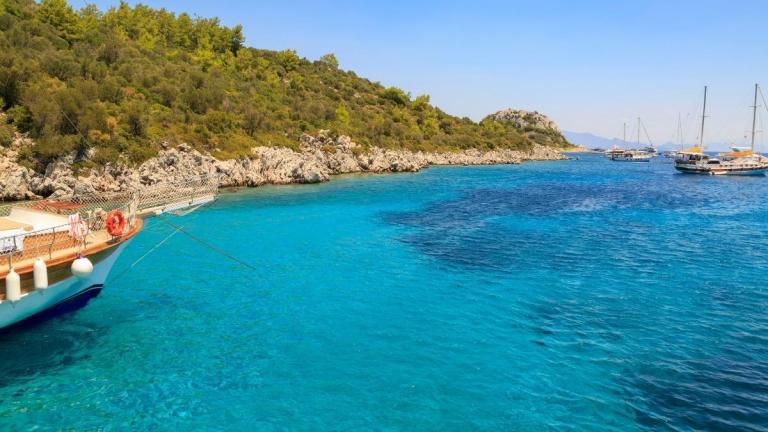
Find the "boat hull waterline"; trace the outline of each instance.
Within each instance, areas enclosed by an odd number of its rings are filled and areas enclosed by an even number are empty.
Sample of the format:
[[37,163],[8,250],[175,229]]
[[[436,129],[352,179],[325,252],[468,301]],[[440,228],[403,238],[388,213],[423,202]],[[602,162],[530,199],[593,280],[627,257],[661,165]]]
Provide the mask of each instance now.
[[611,158],[612,161],[619,162],[650,162],[650,158]]
[[86,277],[70,277],[50,285],[48,288],[33,290],[17,301],[0,301],[0,329],[34,320],[37,321],[41,318],[49,318],[58,314],[53,312],[63,312],[67,310],[75,309],[78,304],[82,306],[89,300],[98,295],[107,279],[114,264],[130,240],[126,240],[107,252],[108,256],[94,265],[93,272]]
[[674,167],[680,172],[686,174],[711,175],[722,175],[745,176],[764,176],[768,170],[768,168],[740,169],[730,169],[699,167],[692,166],[692,167],[677,165]]

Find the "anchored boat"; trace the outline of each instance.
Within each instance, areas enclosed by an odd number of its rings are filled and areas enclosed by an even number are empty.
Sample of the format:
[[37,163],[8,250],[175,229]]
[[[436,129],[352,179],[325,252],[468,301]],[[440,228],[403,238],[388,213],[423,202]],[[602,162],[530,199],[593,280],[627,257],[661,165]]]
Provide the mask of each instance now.
[[[677,125],[675,135],[675,142],[681,150],[684,146],[684,135],[683,131],[682,114],[678,113]],[[678,154],[678,150],[667,150],[662,153],[663,157],[667,160],[673,161],[677,158]]]
[[[651,145],[642,149],[626,149],[616,146],[614,146],[605,152],[605,157],[613,161],[626,162],[649,162],[657,153],[655,148]],[[638,119],[637,134],[637,142],[639,148],[640,146],[640,131],[642,123],[639,117]],[[624,123],[624,133],[622,142],[626,145],[626,123]]]
[[218,182],[215,177],[200,177],[122,193],[86,194],[76,193],[64,199],[31,201],[0,206],[0,279],[5,282],[5,289],[0,292],[0,329],[24,322],[44,318],[82,306],[100,293],[115,262],[125,247],[141,231],[144,218],[168,212],[190,211],[216,199]]
[[654,155],[643,150],[620,150],[612,153],[608,158],[613,161],[626,162],[649,162]]
[[679,152],[675,161],[675,168],[682,173],[713,175],[745,175],[749,176],[764,175],[768,169],[768,158],[762,155],[754,153],[751,151],[722,153],[717,157],[712,157],[704,153],[703,149],[697,146],[692,148],[686,149]]
[[679,151],[675,161],[675,168],[682,173],[713,175],[764,175],[768,169],[768,158],[754,151],[757,105],[757,98],[759,90],[759,85],[755,83],[755,96],[753,108],[753,115],[751,141],[751,146],[747,149],[735,147],[732,152],[722,153],[715,157],[708,156],[704,151],[703,139],[706,115],[707,87],[704,88],[704,101],[702,113],[702,121],[698,146]]

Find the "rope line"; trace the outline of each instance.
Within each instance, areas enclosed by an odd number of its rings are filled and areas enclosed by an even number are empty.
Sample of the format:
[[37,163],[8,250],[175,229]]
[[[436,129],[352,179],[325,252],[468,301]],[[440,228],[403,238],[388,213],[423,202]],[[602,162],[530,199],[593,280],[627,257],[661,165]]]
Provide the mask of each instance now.
[[182,233],[194,241],[202,245],[220,255],[242,266],[255,271],[260,271],[257,267],[239,258],[216,246],[194,235],[181,226],[175,224],[162,217],[158,217],[159,221],[173,228],[172,232],[124,269],[113,276],[110,276],[105,283],[106,284],[122,277],[152,253],[158,249],[175,235],[178,233]]
[[174,228],[179,232],[183,233],[191,239],[199,243],[213,251],[245,267],[258,272],[259,269],[253,265],[239,258],[216,246],[211,244],[200,238],[192,234],[182,227],[164,219],[161,219],[162,222]]
[[762,89],[761,87],[758,87],[758,90],[761,96],[761,98],[763,102],[763,106],[768,112],[768,103],[766,103],[765,95],[763,94]]
[[654,145],[643,122],[640,119],[640,125],[642,128],[649,143],[651,147],[654,147]]
[[126,268],[114,276],[110,276],[105,283],[106,284],[119,278],[135,267],[137,265],[144,259],[156,250],[165,243],[172,237],[180,231],[177,229],[172,232],[162,240],[155,245],[151,248],[144,254],[132,263]]

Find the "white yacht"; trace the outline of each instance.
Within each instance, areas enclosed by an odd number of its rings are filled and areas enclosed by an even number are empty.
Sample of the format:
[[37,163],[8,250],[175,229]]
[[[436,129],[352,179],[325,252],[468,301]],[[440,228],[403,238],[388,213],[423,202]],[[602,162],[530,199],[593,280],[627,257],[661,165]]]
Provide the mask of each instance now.
[[706,114],[707,87],[704,88],[704,100],[699,145],[679,152],[675,160],[675,168],[682,173],[713,175],[764,175],[768,169],[768,157],[754,152],[757,105],[757,98],[759,90],[759,85],[755,83],[755,96],[753,108],[753,114],[751,144],[749,148],[734,147],[731,152],[722,153],[715,157],[708,155],[704,152],[703,138]]
[[[656,154],[656,150],[651,143],[650,147],[646,147],[642,149],[627,149],[615,146],[605,152],[604,156],[612,161],[623,162],[649,162]],[[641,121],[638,117],[638,127],[637,131],[638,139],[638,147],[640,147],[640,135]],[[624,133],[622,141],[626,147],[626,123],[624,123]],[[651,152],[647,150],[651,148]]]

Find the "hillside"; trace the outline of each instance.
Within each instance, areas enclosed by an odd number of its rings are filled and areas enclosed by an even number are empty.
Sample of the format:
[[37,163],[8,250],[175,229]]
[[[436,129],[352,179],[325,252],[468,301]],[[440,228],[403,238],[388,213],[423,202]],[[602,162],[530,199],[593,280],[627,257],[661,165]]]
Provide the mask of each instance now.
[[40,172],[63,155],[74,154],[75,166],[83,168],[102,166],[116,162],[136,165],[159,153],[161,143],[188,143],[195,149],[223,160],[250,155],[253,146],[298,147],[301,135],[326,129],[331,136],[350,135],[364,150],[371,147],[431,151],[449,151],[467,149],[529,149],[538,139],[508,123],[486,119],[480,123],[452,116],[431,105],[428,95],[413,97],[396,87],[387,88],[339,68],[335,55],[327,54],[314,62],[300,57],[292,50],[276,52],[246,47],[241,27],[227,28],[214,19],[194,18],[140,5],[132,7],[125,3],[103,12],[90,5],[76,11],[63,0],[3,0],[0,18],[0,99],[6,120],[0,127],[0,143],[8,147],[15,132],[25,133],[35,143],[18,151],[18,163]]

